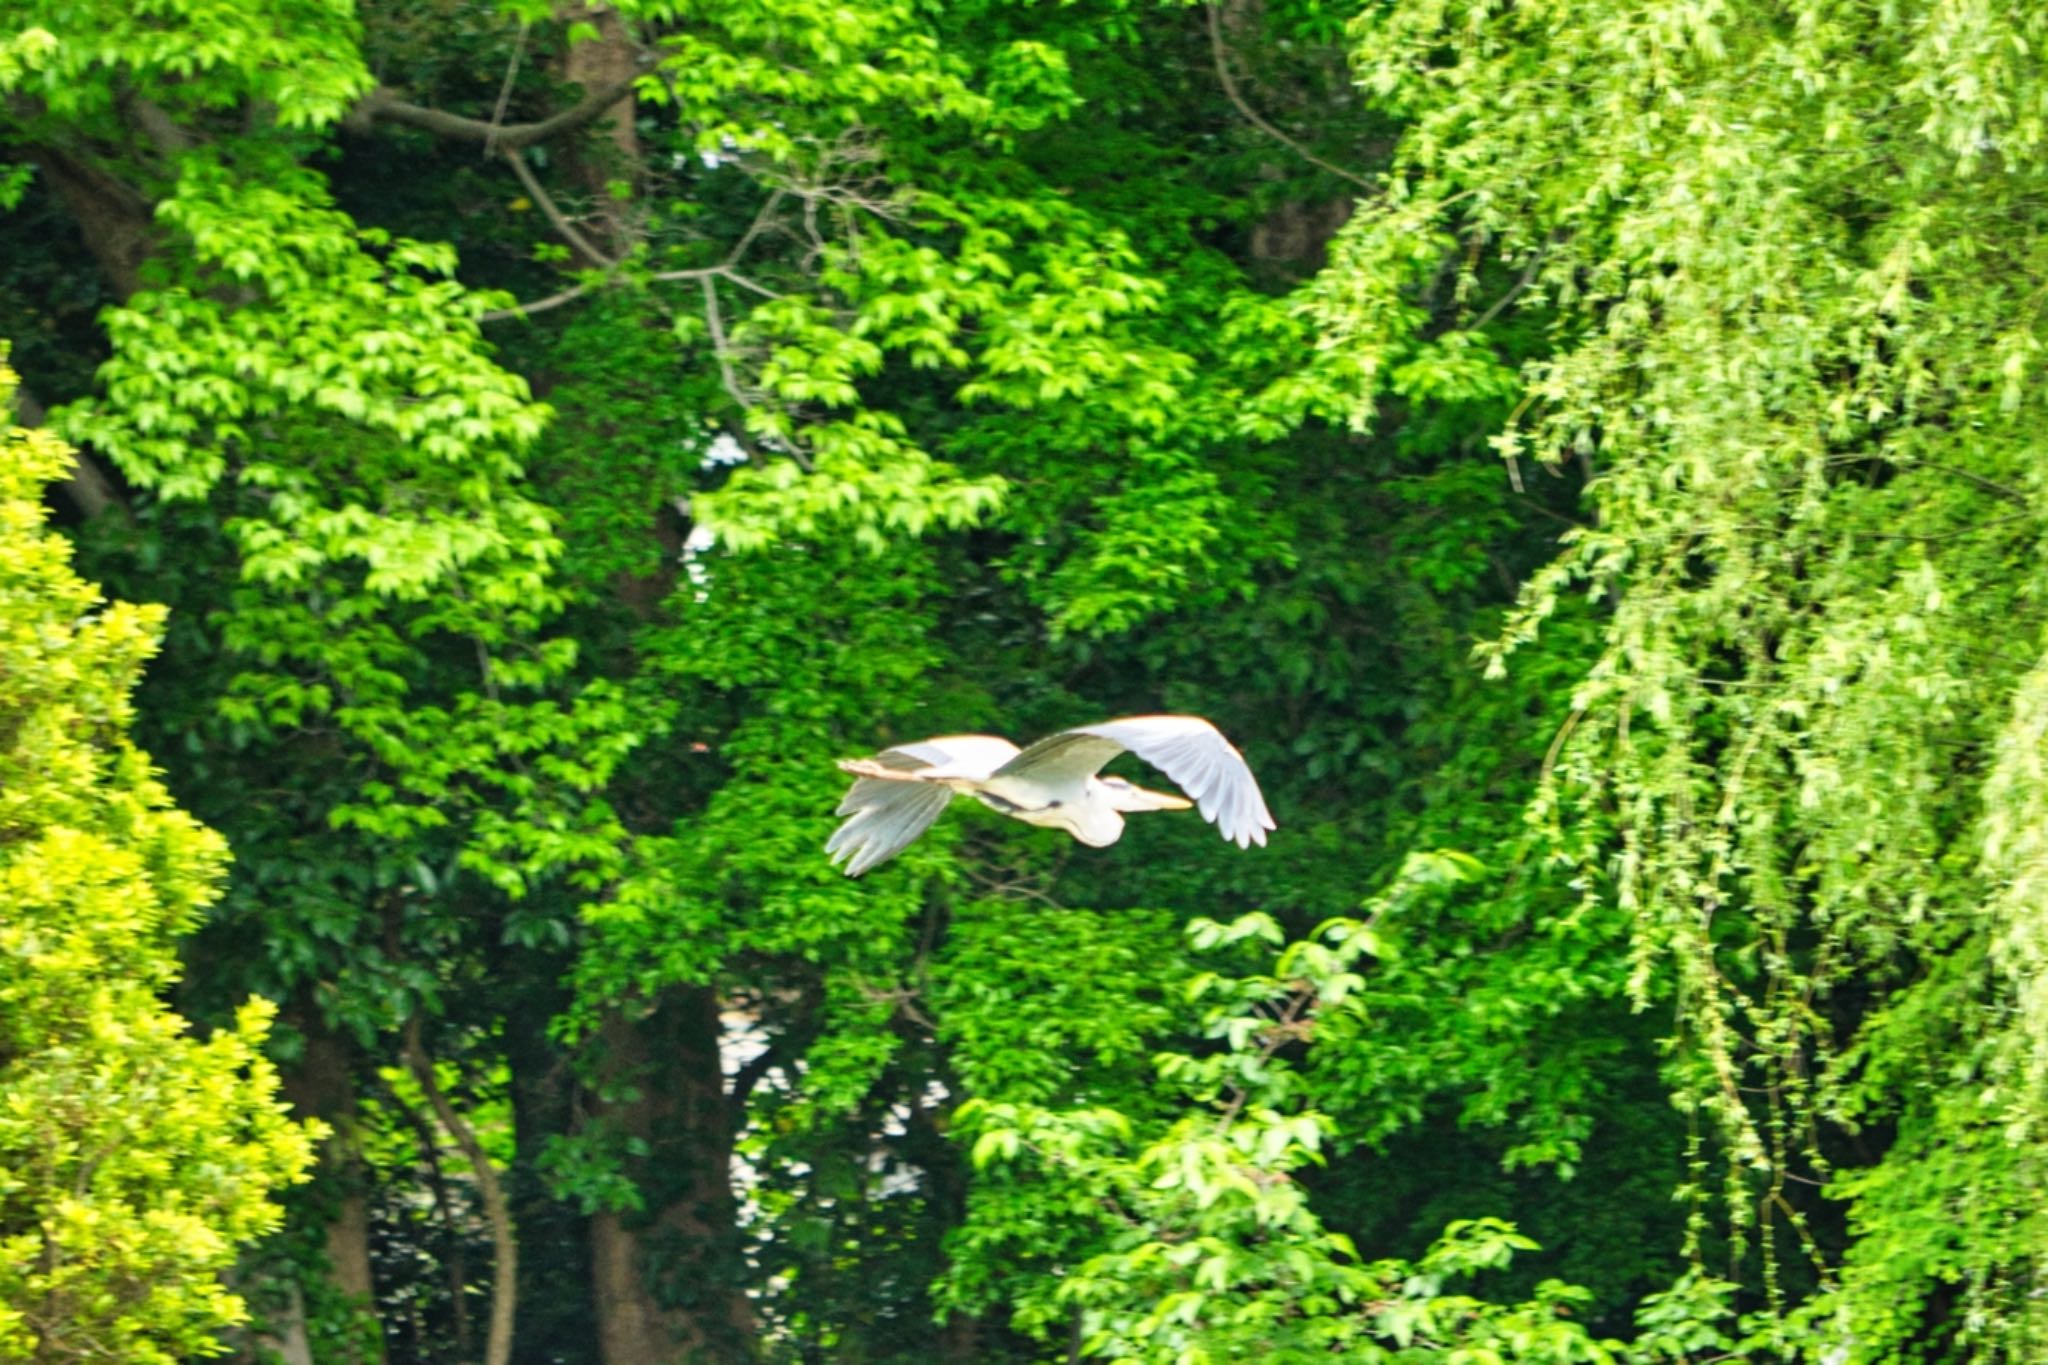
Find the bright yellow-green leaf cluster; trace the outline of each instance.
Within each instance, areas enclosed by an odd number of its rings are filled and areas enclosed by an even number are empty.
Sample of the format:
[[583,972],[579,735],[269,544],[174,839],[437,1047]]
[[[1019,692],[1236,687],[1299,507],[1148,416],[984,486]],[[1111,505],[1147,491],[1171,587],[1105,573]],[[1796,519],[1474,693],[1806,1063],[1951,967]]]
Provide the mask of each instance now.
[[[241,1244],[276,1228],[281,1214],[270,1195],[303,1177],[312,1160],[308,1132],[288,1118],[277,1098],[277,1076],[261,1051],[273,1008],[258,999],[201,1042],[159,997],[177,974],[173,943],[217,892],[227,855],[220,837],[177,809],[128,735],[131,690],[162,628],[161,609],[107,603],[71,570],[69,544],[43,527],[42,485],[66,472],[71,454],[52,434],[9,426],[0,429],[0,1358],[117,1360],[145,1365],[216,1352],[216,1331],[245,1317],[243,1305],[219,1280]],[[14,374],[0,362],[0,413],[14,389]]]
[[283,127],[312,127],[334,122],[372,84],[357,47],[358,21],[348,0],[194,0],[148,5],[81,5],[60,0],[31,0],[8,7],[8,34],[0,34],[0,89],[32,101],[49,128],[112,120],[117,101],[147,100],[166,111],[201,113],[234,108],[249,96],[261,100]]

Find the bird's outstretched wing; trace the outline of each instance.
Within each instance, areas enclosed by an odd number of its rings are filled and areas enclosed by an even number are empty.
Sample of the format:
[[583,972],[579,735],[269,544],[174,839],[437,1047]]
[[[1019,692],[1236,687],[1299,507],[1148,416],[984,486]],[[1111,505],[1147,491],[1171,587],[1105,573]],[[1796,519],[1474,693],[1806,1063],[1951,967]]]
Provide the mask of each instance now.
[[1223,837],[1243,847],[1266,843],[1266,836],[1275,826],[1256,781],[1240,753],[1208,721],[1195,716],[1159,715],[1124,718],[1067,730],[1038,741],[1004,764],[995,775],[1029,775],[1042,779],[1093,775],[1120,752],[1128,751],[1161,770],[1194,800],[1202,815],[1217,826]]
[[[847,876],[857,876],[895,855],[914,841],[938,818],[953,794],[950,788],[939,783],[858,777],[834,813],[850,817],[836,829],[825,845],[834,865],[844,861]],[[880,752],[871,762],[907,773],[947,762],[949,754],[931,744],[913,743]]]

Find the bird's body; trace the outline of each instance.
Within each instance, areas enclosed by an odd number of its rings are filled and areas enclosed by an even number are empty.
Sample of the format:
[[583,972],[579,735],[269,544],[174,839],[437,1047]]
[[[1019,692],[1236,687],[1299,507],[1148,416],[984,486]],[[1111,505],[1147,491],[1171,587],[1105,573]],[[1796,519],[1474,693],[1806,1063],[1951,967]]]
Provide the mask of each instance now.
[[[1022,751],[1008,741],[994,736],[941,736],[891,753],[916,755],[922,749],[936,760],[931,765],[900,776],[875,760],[850,760],[841,766],[872,781],[912,781],[939,785],[954,793],[972,797],[995,811],[1035,826],[1065,829],[1081,842],[1098,848],[1115,842],[1122,832],[1122,812],[1114,802],[1120,787],[1091,774],[1069,769],[1025,772],[1004,770]],[[1146,792],[1160,804],[1145,809],[1184,809],[1192,804],[1184,799]],[[1123,792],[1139,791],[1127,783],[1119,783]]]
[[[945,736],[885,750],[871,759],[842,761],[840,766],[857,778],[837,812],[848,817],[825,846],[835,862],[845,861],[848,875],[858,875],[897,853],[927,829],[955,793],[970,796],[1002,814],[1036,826],[1061,829],[1093,848],[1114,844],[1123,832],[1125,813],[1198,807],[1226,837],[1243,846],[1264,841],[1273,824],[1253,776],[1236,750],[1207,721],[1192,716],[1144,716],[1063,731],[1021,750],[1005,739],[982,735]],[[1096,775],[1113,757],[1128,750],[1165,771],[1195,799],[1148,791],[1119,778]]]

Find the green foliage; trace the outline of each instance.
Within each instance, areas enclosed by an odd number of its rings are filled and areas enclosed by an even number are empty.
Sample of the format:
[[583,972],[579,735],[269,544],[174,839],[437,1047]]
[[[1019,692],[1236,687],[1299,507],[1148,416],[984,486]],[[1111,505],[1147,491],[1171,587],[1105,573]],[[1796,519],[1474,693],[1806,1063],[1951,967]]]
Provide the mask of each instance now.
[[[278,1227],[281,1214],[272,1194],[304,1178],[312,1158],[308,1131],[286,1118],[263,1046],[274,1010],[254,999],[202,1040],[161,999],[177,977],[175,945],[217,893],[226,860],[222,839],[177,808],[129,734],[134,715],[129,694],[162,629],[162,610],[105,601],[70,569],[70,546],[43,525],[42,485],[66,473],[71,453],[55,436],[8,423],[0,429],[0,900],[0,1287],[0,1353],[13,1358],[166,1361],[217,1351],[216,1331],[245,1318],[243,1302],[221,1283],[240,1246]],[[0,363],[0,413],[17,381]]]
[[[1380,1361],[1611,1361],[1616,1347],[1589,1336],[1570,1316],[1589,1294],[1548,1280],[1527,1303],[1504,1305],[1455,1291],[1460,1282],[1537,1246],[1499,1219],[1456,1220],[1416,1262],[1363,1259],[1349,1237],[1326,1229],[1296,1171],[1322,1161],[1331,1121],[1304,1104],[1303,1073],[1287,1053],[1325,1048],[1325,1021],[1354,1011],[1377,940],[1370,923],[1342,919],[1283,949],[1271,975],[1235,977],[1207,971],[1191,978],[1186,993],[1208,1003],[1201,1032],[1219,1046],[1204,1053],[1167,1052],[1155,1059],[1160,1081],[1178,1099],[1146,1133],[1117,1110],[969,1101],[958,1115],[972,1133],[975,1165],[1027,1165],[978,1196],[956,1245],[963,1269],[987,1257],[1048,1254],[1047,1229],[1019,1215],[1024,1201],[1096,1225],[1070,1254],[1073,1262],[1019,1293],[1018,1325],[1051,1336],[1074,1319],[1082,1353],[1105,1359],[1200,1361],[1344,1358]],[[1188,939],[1198,951],[1285,937],[1271,917],[1254,913],[1229,924],[1197,920]],[[1405,881],[1467,877],[1469,859],[1435,854],[1411,861]]]
[[[1726,1213],[1739,1229],[1752,1224],[1773,1306],[1817,1278],[1816,1317],[1854,1336],[1856,1358],[2025,1358],[2043,1332],[2032,1286],[2040,1252],[2015,1181],[2035,1165],[2033,1071],[2031,914],[2008,897],[2031,884],[2039,618],[2034,298],[2043,267],[2029,211],[2042,177],[2040,16],[1939,3],[1889,10],[1729,5],[1619,15],[1603,5],[1374,7],[1353,23],[1356,63],[1367,89],[1411,121],[1388,196],[1350,224],[1314,308],[1345,350],[1387,355],[1408,332],[1401,282],[1421,279],[1410,243],[1421,226],[1523,267],[1528,299],[1555,307],[1557,350],[1521,367],[1527,398],[1495,445],[1509,461],[1583,462],[1597,518],[1531,583],[1489,659],[1498,671],[1575,590],[1611,604],[1603,654],[1577,686],[1538,811],[1579,864],[1590,914],[1610,899],[1632,919],[1635,999],[1675,998],[1682,1030],[1671,1073],[1725,1152]],[[1832,1180],[1859,1233],[1837,1258],[1787,1181]],[[2002,1210],[2007,1236],[1957,1236],[1945,1257],[1905,1233],[1964,1207]],[[1845,1150],[1829,1124],[1900,1126],[1890,1153]],[[1942,1284],[1962,1280],[1972,1306],[1958,1335],[1934,1326]],[[1996,1000],[1992,1038],[1955,1022]],[[1619,843],[1585,835],[1594,813],[1613,813]],[[1780,1349],[1830,1351],[1831,1327]],[[1950,960],[1991,964],[1962,987]],[[1455,290],[1476,303],[1479,280],[1467,264]],[[1955,1159],[1910,1175],[1937,1148]]]
[[104,134],[118,127],[114,116],[120,101],[147,101],[167,114],[221,120],[246,99],[259,99],[282,128],[310,128],[335,122],[370,82],[357,53],[358,24],[352,6],[332,0],[291,0],[253,4],[238,0],[205,0],[146,8],[33,1],[9,14],[14,31],[0,37],[0,88],[34,103],[23,128],[32,141],[80,127]]
[[[969,1095],[1009,1102],[1081,1104],[1114,1100],[1148,1067],[1152,1041],[1174,1027],[1187,965],[1178,953],[1161,954],[1177,927],[1171,914],[1132,909],[1111,916],[992,898],[961,906],[954,914],[933,995],[943,1037],[951,1049],[952,1068]],[[1019,997],[1038,1002],[1030,1011],[1015,1009]]]
[[[239,1003],[257,989],[290,1012],[277,1052],[307,1082],[317,1044],[347,1040],[332,1112],[355,1115],[293,1246],[356,1196],[376,1212],[377,1304],[392,1360],[458,1352],[490,1238],[469,1167],[436,1148],[397,1052],[414,1025],[542,1246],[618,1231],[632,1271],[597,1294],[527,1258],[516,1356],[585,1361],[621,1294],[684,1345],[748,1340],[767,1358],[1594,1360],[1993,1360],[2038,1356],[2047,939],[2038,386],[2045,19],[1954,0],[1858,3],[1188,5],[649,0],[608,10],[247,3],[33,6],[0,40],[0,158],[1,299],[22,312],[54,424],[111,466],[114,511],[75,501],[95,575],[174,610],[139,711],[81,686],[82,755],[119,754],[129,720],[237,856],[186,978],[223,1066],[263,1078]],[[1194,817],[1146,817],[1112,850],[1084,850],[961,803],[896,862],[849,882],[820,858],[846,755],[936,733],[1009,733],[1160,709],[1212,716],[1260,772],[1282,827],[1267,849],[1235,851]],[[185,849],[142,864],[164,908],[113,907],[92,950],[152,990],[217,858],[153,796],[119,833]],[[58,624],[103,638],[131,677],[152,622],[81,605]],[[576,86],[628,73],[635,100],[583,123]],[[69,213],[109,278],[95,287],[48,240]],[[104,892],[79,848],[36,874],[76,899]],[[310,1341],[339,1342],[333,1286],[312,1287]]]

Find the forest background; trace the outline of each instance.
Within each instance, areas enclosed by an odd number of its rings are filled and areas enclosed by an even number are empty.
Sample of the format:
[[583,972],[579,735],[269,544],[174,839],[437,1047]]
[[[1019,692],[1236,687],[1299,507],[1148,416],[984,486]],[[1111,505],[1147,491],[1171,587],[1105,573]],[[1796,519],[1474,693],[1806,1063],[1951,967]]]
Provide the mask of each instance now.
[[[2033,1361],[2048,1358],[2048,687],[2042,343],[2048,288],[2048,8],[1980,0],[1222,0],[345,3],[340,0],[16,0],[0,28],[0,502],[0,1358],[645,1364],[681,1360]],[[1010,734],[1159,709],[1210,716],[1260,773],[1280,830],[1242,853],[1194,817],[1149,817],[1103,852],[969,810],[859,881],[826,864],[841,757],[940,732]]]

